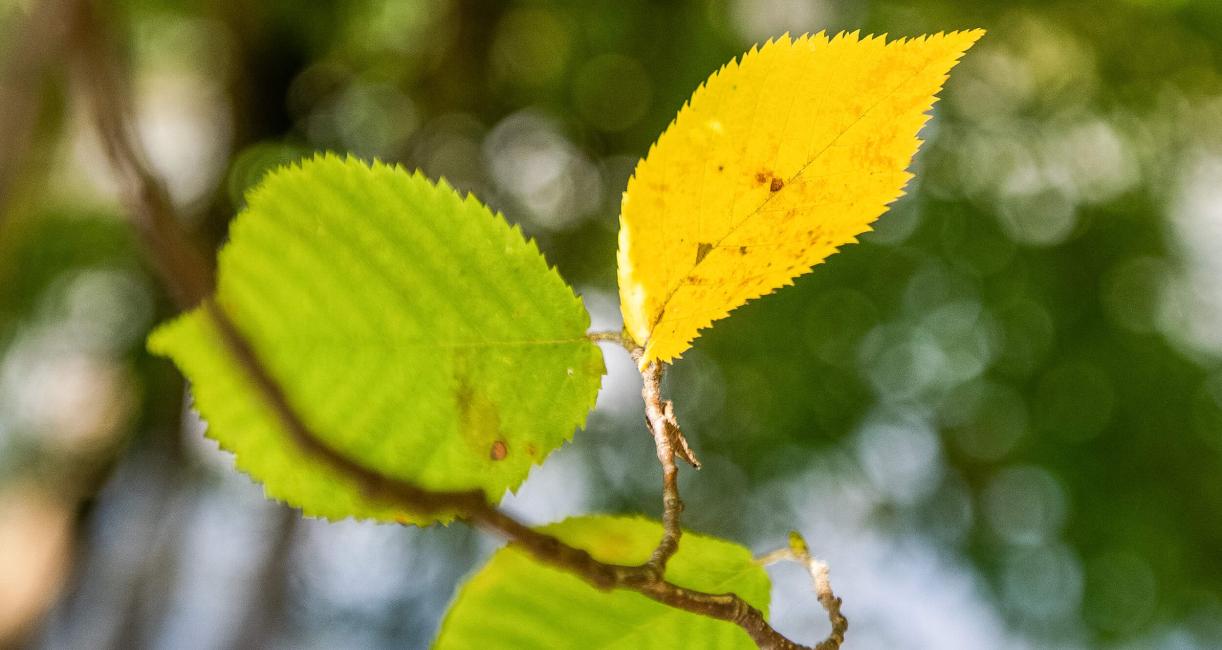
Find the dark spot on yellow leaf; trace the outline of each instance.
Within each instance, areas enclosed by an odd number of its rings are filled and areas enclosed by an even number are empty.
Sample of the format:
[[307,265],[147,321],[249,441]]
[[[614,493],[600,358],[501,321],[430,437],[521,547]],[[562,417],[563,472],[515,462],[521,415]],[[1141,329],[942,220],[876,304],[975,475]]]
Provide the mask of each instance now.
[[533,457],[537,457],[538,453],[538,447],[533,443],[528,443],[526,447],[526,452],[528,456]]
[[738,251],[740,255],[746,255],[749,249],[745,246],[738,246]]
[[769,188],[771,192],[776,192],[783,188],[784,182],[779,178],[773,177]]
[[700,264],[703,259],[710,253],[714,246],[710,243],[702,243],[698,243],[698,246],[696,255],[695,264]]
[[770,174],[765,171],[761,171],[756,173],[756,182],[762,184],[766,183],[770,177]]
[[717,169],[719,172],[724,171],[724,165],[718,165]]
[[507,456],[508,450],[506,443],[500,439],[492,443],[490,450],[490,458],[494,461],[498,461],[502,460]]

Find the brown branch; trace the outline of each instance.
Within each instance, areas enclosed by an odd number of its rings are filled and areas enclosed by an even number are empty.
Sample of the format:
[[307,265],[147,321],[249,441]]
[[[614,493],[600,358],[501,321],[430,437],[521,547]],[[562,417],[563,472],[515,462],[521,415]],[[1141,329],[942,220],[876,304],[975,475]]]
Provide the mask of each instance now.
[[834,594],[830,583],[829,568],[827,563],[812,556],[806,543],[799,533],[792,531],[789,536],[789,546],[769,553],[757,559],[758,563],[764,566],[785,560],[794,561],[802,565],[811,577],[812,585],[818,600],[827,613],[831,627],[828,637],[815,646],[815,650],[838,650],[843,643],[848,626],[848,622],[841,611],[842,600]]
[[[149,169],[132,134],[128,108],[113,55],[88,0],[78,0],[75,27],[80,44],[74,63],[106,152],[123,185],[125,203],[146,250],[165,283],[183,309],[200,304],[216,325],[224,344],[273,411],[292,440],[305,452],[361,486],[367,496],[419,514],[451,514],[506,538],[540,562],[569,571],[598,589],[626,588],[669,606],[740,625],[761,648],[804,649],[769,626],[762,613],[734,594],[711,594],[688,589],[666,581],[654,560],[642,566],[624,566],[599,562],[587,552],[530,528],[489,504],[482,491],[433,491],[380,473],[354,461],[330,446],[305,424],[283,391],[221,305],[209,298],[212,292],[211,270],[183,229],[161,181]],[[669,441],[678,433],[672,410],[653,395],[651,419],[656,438]],[[667,483],[674,492],[674,503],[679,504],[672,471]],[[660,388],[661,371],[658,367],[653,387]],[[677,508],[673,509],[672,523],[677,526]],[[673,454],[664,454],[673,468]],[[672,537],[677,548],[678,531]]]
[[203,301],[213,290],[211,265],[188,238],[163,183],[149,168],[143,151],[134,136],[129,118],[132,111],[116,58],[104,43],[106,26],[97,17],[89,0],[76,0],[77,10],[71,17],[77,47],[72,61],[76,78],[91,106],[91,114],[104,151],[118,180],[124,202],[158,272],[178,305],[186,310]]

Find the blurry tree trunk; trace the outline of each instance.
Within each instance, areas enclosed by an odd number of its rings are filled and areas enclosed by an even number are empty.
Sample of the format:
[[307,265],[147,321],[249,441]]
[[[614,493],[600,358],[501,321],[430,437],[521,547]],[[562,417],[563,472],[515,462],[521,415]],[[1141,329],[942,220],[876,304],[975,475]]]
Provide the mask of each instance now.
[[236,650],[271,647],[273,640],[279,637],[286,627],[286,607],[289,595],[288,570],[291,562],[292,550],[301,519],[299,512],[281,504],[276,504],[274,532],[258,574],[253,582],[247,606],[232,647]]

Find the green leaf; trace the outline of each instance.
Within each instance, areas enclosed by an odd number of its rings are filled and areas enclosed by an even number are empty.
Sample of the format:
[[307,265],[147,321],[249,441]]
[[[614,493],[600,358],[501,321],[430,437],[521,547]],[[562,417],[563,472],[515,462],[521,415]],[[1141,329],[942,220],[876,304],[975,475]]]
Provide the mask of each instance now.
[[[396,167],[324,155],[273,173],[248,196],[248,206],[231,225],[231,240],[220,253],[218,302],[246,336],[306,423],[336,449],[372,469],[436,490],[482,489],[493,502],[520,484],[534,464],[571,437],[594,403],[604,368],[600,350],[583,336],[590,322],[580,300],[521,233],[474,199]],[[236,455],[237,466],[264,484],[266,493],[311,515],[337,519],[349,516],[423,523],[431,521],[367,500],[353,483],[300,452],[227,352],[211,320],[198,309],[162,327],[150,337],[149,349],[172,358],[192,382],[197,408],[209,424],[208,434]]]
[[[635,650],[685,648],[755,648],[747,634],[736,625],[668,607],[629,590],[599,591],[571,573],[540,564],[513,545],[498,550],[484,567],[461,588],[443,622],[434,649],[439,650],[475,648],[619,648]],[[726,541],[685,532],[678,552],[668,564],[667,579],[681,586],[711,593],[735,593],[766,614],[771,581],[746,548]],[[659,523],[639,518],[598,516],[573,518],[541,529],[605,562],[635,565],[647,562],[663,531]]]

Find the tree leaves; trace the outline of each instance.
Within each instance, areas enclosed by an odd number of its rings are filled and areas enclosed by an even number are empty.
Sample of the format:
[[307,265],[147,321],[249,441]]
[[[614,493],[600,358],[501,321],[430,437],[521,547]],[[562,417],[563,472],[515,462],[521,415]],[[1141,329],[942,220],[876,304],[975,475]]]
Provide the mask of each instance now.
[[[249,340],[304,421],[338,451],[375,470],[433,490],[482,489],[493,502],[524,479],[530,468],[570,437],[594,403],[603,370],[601,353],[585,336],[589,318],[580,301],[521,233],[475,200],[394,167],[325,155],[273,173],[249,197],[249,207],[232,223],[230,243],[220,252],[217,300]],[[196,405],[209,424],[208,434],[236,455],[238,466],[264,484],[267,493],[310,514],[335,519],[351,516],[417,522],[426,521],[365,499],[349,478],[337,474],[297,448],[228,353],[208,316],[198,309],[158,329],[149,340],[152,351],[172,357],[193,383]]]
[[984,31],[972,30],[886,43],[884,37],[858,38],[858,33],[781,38],[730,62],[702,85],[638,166],[623,197],[618,257],[621,306],[627,331],[646,351],[640,363],[671,360],[687,349],[700,330],[751,299],[788,284],[860,234],[898,197],[911,174],[905,171],[920,142],[916,137],[950,69]]
[[[668,607],[630,590],[599,591],[568,572],[539,564],[518,548],[510,546],[498,550],[484,567],[461,588],[442,625],[434,650],[465,648],[620,648],[638,650],[649,648],[755,648],[747,634],[736,625]],[[721,540],[685,532],[680,549],[668,564],[667,579],[682,586],[712,593],[734,592],[759,610],[767,612],[770,582],[763,568],[754,562],[747,548]],[[599,561],[620,564],[640,564],[648,560],[663,530],[658,523],[638,518],[596,516],[575,518],[541,529],[572,545],[586,550]]]

